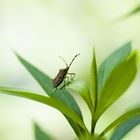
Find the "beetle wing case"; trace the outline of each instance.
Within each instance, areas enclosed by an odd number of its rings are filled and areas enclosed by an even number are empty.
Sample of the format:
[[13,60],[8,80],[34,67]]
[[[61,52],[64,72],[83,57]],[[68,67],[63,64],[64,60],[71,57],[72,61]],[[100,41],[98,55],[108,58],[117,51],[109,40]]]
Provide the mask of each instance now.
[[57,75],[53,80],[53,86],[56,87],[60,85],[63,81],[64,80],[69,68],[70,67],[68,67],[64,69],[60,69]]

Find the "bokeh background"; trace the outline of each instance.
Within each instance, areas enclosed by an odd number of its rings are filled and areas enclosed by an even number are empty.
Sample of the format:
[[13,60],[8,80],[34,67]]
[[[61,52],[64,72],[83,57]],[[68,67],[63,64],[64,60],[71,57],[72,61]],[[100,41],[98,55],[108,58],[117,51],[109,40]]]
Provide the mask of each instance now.
[[[53,77],[55,76],[59,69],[65,66],[58,56],[63,56],[68,63],[71,60],[75,54],[80,53],[81,54],[74,63],[71,68],[71,71],[76,73],[76,79],[82,79],[89,82],[89,76],[92,53],[92,48],[95,47],[98,65],[102,62],[104,58],[117,48],[129,41],[132,41],[133,47],[135,49],[139,49],[140,45],[140,13],[137,13],[132,16],[119,20],[122,16],[127,14],[140,4],[140,0],[61,0],[0,0],[0,86],[6,86],[32,90],[46,94],[18,61],[13,52],[13,50],[17,52],[32,63],[38,67],[43,71]],[[74,139],[75,135],[71,128],[61,113],[50,107],[28,100],[12,96],[4,95],[0,94],[0,140],[34,140],[34,136],[32,123],[35,121],[46,131],[51,134],[59,140],[70,140]],[[140,89],[139,85],[140,81],[140,73],[139,71],[136,79],[123,97],[112,106],[103,116],[97,126],[97,134],[114,119],[120,114],[129,108],[140,104]],[[137,140],[140,136],[140,126],[137,126],[134,130],[127,135],[123,140]],[[84,118],[88,125],[90,120],[89,113],[84,103],[77,96],[76,98],[79,102],[81,109],[84,114]]]

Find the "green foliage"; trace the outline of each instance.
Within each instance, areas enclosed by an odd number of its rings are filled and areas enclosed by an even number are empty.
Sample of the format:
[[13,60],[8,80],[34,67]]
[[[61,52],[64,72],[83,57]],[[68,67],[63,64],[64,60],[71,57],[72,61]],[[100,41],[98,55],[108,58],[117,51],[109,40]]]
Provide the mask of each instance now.
[[[61,101],[65,103],[74,111],[78,114],[81,118],[82,120],[82,115],[80,109],[77,104],[76,102],[69,92],[64,89],[60,90],[57,90],[54,94],[54,90],[52,86],[52,79],[47,75],[42,72],[37,68],[30,63],[28,62],[16,53],[16,55],[19,60],[24,66],[28,71],[35,79],[41,86],[48,95],[52,97],[56,98]],[[80,133],[79,129],[81,129],[83,132],[82,128],[72,121],[70,118],[66,117],[66,118],[70,124],[73,128],[73,129],[77,135],[80,135]]]
[[111,137],[110,140],[117,140],[123,138],[126,134],[127,136],[127,132],[128,133],[135,127],[139,124],[140,124],[140,114],[138,115],[133,117],[129,119],[124,122],[123,122],[116,128]]
[[136,56],[135,52],[132,56],[125,61],[123,62],[114,69],[110,74],[110,75],[104,85],[100,94],[102,94],[101,95],[97,109],[95,116],[95,119],[98,119],[103,112],[112,104],[119,98],[130,85],[133,80],[135,77],[137,71],[136,62]]
[[103,136],[109,131],[113,128],[118,126],[118,125],[122,124],[127,121],[128,121],[133,118],[138,117],[136,116],[140,115],[140,108],[135,108],[137,109],[133,109],[125,113],[118,118],[109,125],[108,127],[104,129],[102,133],[99,135]]
[[140,5],[137,6],[129,12],[128,13],[124,15],[119,18],[118,19],[118,20],[122,20],[132,16],[136,14],[140,13]]
[[136,7],[127,14],[126,17],[127,17],[131,16],[140,12],[140,5]]
[[94,134],[95,127],[96,123],[94,119],[94,116],[98,102],[98,84],[97,71],[96,58],[95,54],[95,50],[93,48],[93,55],[91,67],[91,74],[90,72],[91,76],[90,78],[91,86],[91,93],[92,107],[93,108],[91,114],[92,118],[91,123],[91,134]]
[[73,81],[69,84],[68,89],[70,89],[70,90],[75,92],[76,93],[80,94],[80,95],[87,104],[91,112],[92,112],[92,103],[89,90],[88,86],[86,82],[81,80],[75,80],[77,81]]
[[93,55],[91,67],[91,78],[90,76],[91,84],[91,97],[93,105],[93,110],[94,112],[92,114],[93,116],[96,109],[98,98],[98,94],[97,96],[98,92],[98,86],[97,79],[98,81],[97,74],[97,67],[96,62],[95,51],[93,48]]
[[100,137],[97,135],[93,135],[85,136],[86,135],[82,136],[77,140],[107,140],[105,138],[101,137]]
[[103,62],[100,66],[98,72],[98,88],[99,94],[102,89],[106,81],[110,75],[113,70],[120,64],[125,61],[130,54],[131,52],[131,42],[129,42],[127,43],[123,46],[117,50],[104,60]]
[[[123,137],[131,130],[140,123],[139,117],[140,115],[140,108],[133,109],[127,112],[126,112],[114,121],[98,135],[95,134],[96,124],[98,120],[107,109],[124,94],[124,92],[128,89],[135,77],[137,72],[137,52],[132,52],[131,47],[131,42],[128,42],[105,59],[101,65],[100,65],[98,71],[97,68],[96,59],[94,49],[93,50],[93,56],[91,68],[90,89],[85,81],[80,80],[68,82],[66,87],[63,86],[55,91],[52,85],[52,78],[45,74],[39,70],[34,66],[17,54],[16,54],[19,60],[42,87],[49,97],[27,91],[20,90],[9,88],[4,87],[0,87],[0,93],[14,95],[22,97],[36,101],[50,106],[60,111],[66,118],[75,132],[79,140],[104,140],[105,135],[111,130],[116,129],[109,140],[115,140],[114,137],[117,137],[117,140],[121,139]],[[67,89],[74,91],[71,93],[78,93],[83,99],[87,105],[90,111],[91,115],[91,130],[89,131],[84,122],[82,114],[79,107],[77,103],[73,97]],[[50,136],[40,129],[40,127],[36,124],[34,124],[36,140],[53,140]]]
[[48,134],[41,129],[36,122],[35,124],[34,122],[34,128],[35,140],[54,140],[54,138],[53,138]]
[[34,93],[33,93],[26,91],[19,90],[15,89],[7,88],[0,87],[0,92],[7,94],[14,95],[22,97],[36,101],[40,102],[41,103],[45,104],[57,109],[67,116],[67,117],[71,119],[78,124],[83,128],[86,129],[85,125],[84,124],[82,119],[69,107],[64,103],[54,98],[51,98],[44,96]]

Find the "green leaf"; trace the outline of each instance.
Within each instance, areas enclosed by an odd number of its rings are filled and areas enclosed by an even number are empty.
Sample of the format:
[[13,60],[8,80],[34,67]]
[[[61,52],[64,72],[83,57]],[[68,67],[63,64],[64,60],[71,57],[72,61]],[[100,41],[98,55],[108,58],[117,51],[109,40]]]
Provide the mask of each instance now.
[[122,20],[134,15],[140,12],[140,5],[136,7],[125,15],[124,15],[119,18],[118,19],[118,20]]
[[34,122],[34,128],[35,140],[54,140],[54,138],[53,138],[48,134],[41,129],[36,122],[35,124]]
[[120,97],[126,90],[130,85],[134,79],[137,71],[136,58],[136,53],[133,53],[126,61],[122,63],[113,70],[106,82],[101,92],[101,95],[98,106],[97,107],[97,111],[95,115],[95,119],[98,119],[102,113]]
[[136,6],[138,7],[135,7],[132,11],[128,13],[126,17],[131,16],[139,12],[140,12],[140,6]]
[[92,106],[91,103],[92,105],[91,100],[88,86],[86,82],[81,80],[76,80],[71,82],[70,82],[69,86],[66,88],[69,89],[75,92],[76,93],[78,93],[83,99],[87,104],[90,110],[92,110]]
[[140,114],[136,116],[133,116],[133,117],[129,119],[124,122],[123,122],[116,128],[111,137],[110,140],[120,140],[127,134],[135,127],[139,124],[140,124]]
[[91,93],[92,107],[93,108],[92,111],[93,109],[92,114],[91,129],[91,133],[94,134],[94,133],[96,122],[94,119],[94,116],[98,102],[98,87],[97,76],[98,78],[97,73],[97,67],[96,62],[95,51],[93,48],[93,55],[91,67],[91,73],[90,74],[91,78],[90,76],[91,86]]
[[90,135],[86,136],[85,135],[81,136],[78,140],[106,140],[106,139],[97,135]]
[[118,49],[108,57],[104,60],[104,61],[100,66],[98,72],[98,90],[100,93],[103,87],[106,82],[106,81],[111,73],[114,69],[114,68],[126,60],[129,55],[130,55],[131,51],[131,42],[126,43],[123,47],[122,47]]
[[97,94],[98,90],[97,79],[97,68],[96,61],[95,52],[93,48],[93,55],[91,67],[91,78],[90,76],[91,84],[91,95],[93,106],[94,110],[93,108],[94,111],[92,115],[93,115],[96,109],[98,98],[98,94],[97,96],[98,92]]
[[57,90],[54,94],[54,89],[52,85],[52,79],[50,77],[39,70],[34,66],[28,62],[20,56],[17,54],[16,54],[21,63],[25,66],[25,67],[41,86],[48,95],[56,98],[64,102],[69,106],[81,117],[82,117],[81,111],[80,110],[76,102],[72,96],[67,91],[63,89],[61,90]]
[[[78,114],[78,116],[82,118],[82,115],[79,107],[75,100],[71,95],[69,92],[64,89],[60,90],[57,90],[54,94],[54,90],[52,84],[52,79],[47,75],[42,72],[34,66],[20,56],[21,55],[16,54],[16,55],[20,61],[25,67],[28,71],[36,80],[41,86],[44,90],[49,96],[54,97],[58,99],[68,105],[74,112]],[[77,135],[79,135],[80,131],[84,131],[76,124],[74,124],[76,123],[70,120],[70,119],[66,117],[72,127]],[[82,130],[79,130],[80,129]]]
[[133,109],[125,113],[118,118],[114,121],[106,128],[105,128],[101,134],[99,135],[102,136],[103,136],[113,128],[115,128],[124,122],[136,116],[140,115],[140,108],[135,108],[137,109]]
[[18,96],[22,97],[36,101],[37,101],[44,104],[48,105],[56,109],[57,109],[67,116],[69,118],[78,124],[84,129],[87,131],[87,130],[84,124],[82,119],[69,107],[64,103],[58,100],[59,99],[51,98],[44,96],[33,93],[27,91],[17,90],[9,88],[0,87],[0,92],[4,93],[5,94],[15,95]]
[[140,61],[140,48],[137,50],[138,54],[138,64]]

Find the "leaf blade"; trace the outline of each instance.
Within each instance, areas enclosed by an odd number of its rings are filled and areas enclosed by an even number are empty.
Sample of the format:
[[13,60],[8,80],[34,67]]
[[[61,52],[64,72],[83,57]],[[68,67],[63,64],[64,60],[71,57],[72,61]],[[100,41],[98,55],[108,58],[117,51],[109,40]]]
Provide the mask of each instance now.
[[134,15],[139,13],[140,11],[140,5],[137,6],[129,12],[127,14],[123,15],[116,20],[119,21],[120,21],[128,18]]
[[91,67],[91,79],[90,77],[91,83],[91,96],[93,107],[94,109],[92,110],[94,110],[92,114],[93,115],[96,109],[97,104],[98,100],[98,94],[97,96],[98,92],[97,75],[97,67],[96,60],[95,51],[93,48],[93,55]]
[[71,82],[70,83],[67,88],[69,90],[74,91],[74,92],[79,94],[81,96],[88,106],[91,112],[91,107],[92,109],[91,104],[91,100],[89,91],[88,86],[86,82],[82,80],[75,80]]
[[35,79],[40,85],[48,95],[56,98],[64,102],[71,107],[72,107],[73,111],[74,110],[81,118],[82,116],[81,112],[77,104],[74,99],[66,90],[62,89],[61,91],[59,90],[56,91],[56,93],[55,95],[53,91],[54,91],[52,84],[52,79],[47,75],[42,72],[34,66],[21,57],[20,55],[16,54],[16,55],[19,60],[25,67],[28,71]]
[[125,61],[130,54],[131,52],[131,42],[129,42],[125,44],[120,48],[118,49],[105,59],[101,65],[100,66],[98,72],[98,89],[99,93],[100,93],[108,77],[115,67]]
[[127,120],[138,115],[140,115],[140,107],[133,109],[125,113],[118,118],[105,128],[100,135],[101,136],[103,136],[113,128],[117,127],[118,125]]
[[98,83],[97,68],[96,60],[95,51],[93,47],[93,55],[91,67],[90,76],[91,76],[90,81],[91,85],[90,83],[91,87],[91,93],[92,107],[93,108],[91,114],[92,118],[91,119],[91,133],[94,134],[96,122],[94,119],[94,114],[95,116],[96,109],[98,102]]
[[120,124],[115,130],[111,136],[110,140],[117,140],[115,139],[120,140],[122,139],[120,138],[122,138],[126,135],[128,135],[126,134],[130,132],[129,131],[133,129],[135,127],[140,124],[140,115],[135,115],[137,116],[134,116],[131,118]]
[[86,128],[81,118],[70,108],[64,103],[54,98],[50,98],[45,96],[36,94],[31,92],[19,90],[12,89],[10,88],[0,87],[0,92],[2,92],[4,94],[14,95],[17,96],[22,97],[36,101],[37,101],[44,104],[48,105],[60,111],[68,117],[78,124],[84,129]]
[[54,138],[53,138],[48,134],[41,129],[38,124],[34,122],[33,126],[34,128],[35,139],[38,140],[54,140]]
[[[56,94],[54,94],[52,84],[52,79],[47,75],[42,72],[37,68],[26,60],[19,55],[20,54],[15,53],[17,57],[21,63],[27,70],[35,79],[40,85],[49,96],[54,97],[65,103],[70,107],[72,108],[72,110],[76,112],[79,116],[80,117],[82,118],[82,114],[80,109],[78,105],[75,100],[68,91],[64,90],[64,89],[60,91],[61,90],[57,90]],[[79,128],[79,126],[74,122],[68,118],[66,117],[68,121],[77,135],[81,135],[80,134],[79,129],[80,129],[80,131],[83,131],[82,128]]]
[[95,118],[98,119],[102,113],[105,113],[103,112],[118,99],[130,85],[134,79],[137,72],[136,57],[136,53],[134,53],[130,58],[121,64],[115,69],[113,71],[109,77],[103,88],[101,92],[101,97],[99,101],[98,108],[97,106],[97,111],[95,115]]

